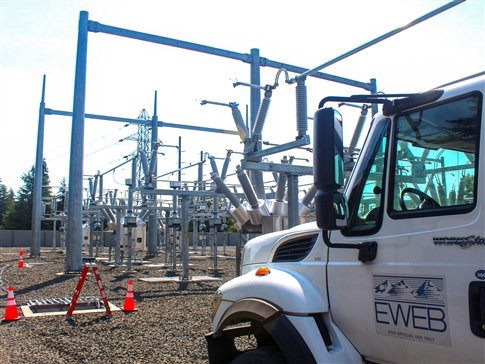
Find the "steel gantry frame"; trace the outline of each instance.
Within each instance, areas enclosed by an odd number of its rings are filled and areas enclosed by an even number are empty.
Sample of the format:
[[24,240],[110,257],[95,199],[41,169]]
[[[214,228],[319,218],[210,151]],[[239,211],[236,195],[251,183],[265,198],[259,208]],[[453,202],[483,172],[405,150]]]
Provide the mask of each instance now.
[[[82,220],[82,189],[84,126],[85,112],[86,75],[87,71],[87,54],[88,32],[103,33],[135,39],[224,57],[249,63],[251,67],[250,75],[251,83],[260,85],[260,67],[265,66],[279,69],[284,68],[290,72],[301,73],[308,69],[274,61],[259,57],[259,49],[252,49],[250,54],[245,54],[159,36],[106,25],[89,20],[88,12],[82,11],[80,15],[75,76],[74,97],[72,117],[71,147],[69,181],[69,207],[66,250],[66,271],[82,271],[82,224],[78,223]],[[368,91],[375,91],[375,82],[365,83],[331,75],[320,72],[315,72],[310,76],[361,88]],[[253,125],[256,118],[261,98],[261,90],[251,89],[250,94],[250,120]],[[168,125],[158,121],[155,109],[155,115],[152,119],[153,127],[152,132],[159,127]],[[262,172],[256,172],[256,186],[262,186]],[[50,110],[52,114],[61,114]],[[106,120],[113,120],[109,116]],[[64,116],[70,114],[63,112]]]
[[[260,85],[260,67],[270,67],[300,74],[288,82],[299,84],[309,76],[360,88],[373,93],[377,92],[375,80],[371,79],[369,83],[361,82],[320,72],[324,68],[354,54],[457,5],[465,0],[455,0],[419,18],[405,26],[392,31],[313,69],[308,69],[279,62],[260,57],[258,49],[251,49],[251,54],[245,54],[202,45],[106,25],[90,20],[88,12],[84,11],[80,12],[75,77],[73,108],[72,112],[56,112],[46,109],[44,101],[45,81],[44,77],[42,96],[39,114],[39,125],[36,164],[36,177],[41,175],[42,164],[39,160],[43,153],[44,114],[72,115],[71,146],[69,178],[69,190],[68,203],[69,207],[66,252],[66,271],[82,271],[82,215],[84,128],[84,119],[90,115],[85,114],[85,106],[88,32],[103,33],[150,42],[237,60],[250,64],[250,74],[251,84]],[[34,189],[34,200],[32,226],[32,237],[31,255],[40,255],[40,206],[41,192],[37,183]],[[261,90],[250,88],[250,114],[251,130],[256,119],[261,99]],[[261,193],[262,172],[258,171],[254,173],[258,196],[264,193],[264,187]],[[182,127],[179,125],[170,125],[157,121],[155,100],[155,112],[152,120],[153,130],[163,126]],[[128,119],[97,116],[94,118],[119,121]],[[255,151],[261,151],[260,143]],[[198,127],[187,127],[192,130]],[[152,138],[158,133],[154,132]]]

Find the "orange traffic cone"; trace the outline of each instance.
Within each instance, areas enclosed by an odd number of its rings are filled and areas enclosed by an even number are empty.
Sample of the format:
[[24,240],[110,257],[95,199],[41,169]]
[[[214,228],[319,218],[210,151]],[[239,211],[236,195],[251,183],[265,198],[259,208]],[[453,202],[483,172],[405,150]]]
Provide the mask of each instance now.
[[128,286],[125,299],[123,309],[121,310],[126,311],[136,311],[134,300],[133,288],[133,284],[131,278],[128,282]]
[[19,267],[24,267],[23,256],[23,250],[21,246],[20,250],[19,255],[18,267],[21,268]]
[[8,289],[7,301],[5,311],[5,315],[3,320],[1,321],[11,321],[20,319],[18,313],[14,296],[12,286],[9,286]]

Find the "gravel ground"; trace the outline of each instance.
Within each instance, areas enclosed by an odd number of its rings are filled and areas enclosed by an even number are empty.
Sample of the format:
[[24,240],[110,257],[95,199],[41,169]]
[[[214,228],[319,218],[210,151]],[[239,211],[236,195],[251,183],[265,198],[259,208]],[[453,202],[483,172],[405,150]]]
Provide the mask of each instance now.
[[[139,278],[168,276],[166,270],[145,265],[133,265],[133,272],[127,272],[124,266],[113,267],[102,263],[97,264],[109,302],[120,308],[124,305],[128,280],[132,278],[136,311],[132,312],[114,311],[111,319],[107,319],[105,312],[93,312],[73,315],[73,322],[66,321],[66,315],[24,318],[20,307],[30,300],[72,297],[78,281],[78,276],[56,276],[65,270],[65,258],[63,254],[52,252],[50,248],[42,248],[40,257],[29,259],[29,249],[24,249],[24,268],[18,268],[19,248],[0,248],[0,313],[4,317],[8,285],[12,285],[20,320],[4,322],[0,325],[0,363],[209,363],[204,335],[211,330],[210,324],[211,304],[213,295],[219,285],[235,276],[235,249],[229,246],[226,250],[227,257],[218,257],[218,264],[220,281],[189,283],[172,282],[168,283],[151,283],[140,281]],[[212,276],[213,260],[209,257],[199,258],[198,254],[190,257],[190,276]],[[88,275],[80,297],[100,297],[94,275]],[[146,259],[153,264],[163,264],[164,254]],[[221,246],[218,254],[222,254]]]

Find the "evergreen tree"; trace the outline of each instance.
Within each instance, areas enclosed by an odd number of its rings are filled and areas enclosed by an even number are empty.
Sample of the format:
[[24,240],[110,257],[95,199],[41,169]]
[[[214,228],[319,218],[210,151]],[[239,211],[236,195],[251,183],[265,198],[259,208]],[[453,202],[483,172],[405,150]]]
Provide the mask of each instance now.
[[34,180],[34,175],[35,171],[33,166],[30,171],[22,175],[21,178],[24,184],[17,192],[15,203],[10,206],[4,216],[3,222],[5,229],[14,230],[31,230],[32,206],[32,195]]
[[14,197],[15,197],[14,193],[12,189],[8,189],[6,185],[2,184],[1,183],[1,178],[0,180],[0,229],[3,229],[3,219],[4,215],[7,211],[15,202]]
[[[32,226],[33,193],[34,188],[35,166],[32,166],[29,172],[22,175],[21,178],[24,183],[23,187],[20,187],[15,198],[15,203],[10,206],[9,207],[3,217],[3,224],[5,229],[14,230],[30,230]],[[44,159],[43,164],[43,169],[42,186],[48,186],[50,182],[47,165]],[[52,196],[50,188],[42,188],[42,198],[47,200]],[[47,229],[52,228],[52,222],[42,222],[42,228]],[[49,205],[45,212],[50,214],[50,209]]]
[[66,196],[67,190],[67,182],[65,177],[64,176],[60,182],[60,186],[58,190],[56,195],[57,207],[57,212],[61,212],[65,211]]

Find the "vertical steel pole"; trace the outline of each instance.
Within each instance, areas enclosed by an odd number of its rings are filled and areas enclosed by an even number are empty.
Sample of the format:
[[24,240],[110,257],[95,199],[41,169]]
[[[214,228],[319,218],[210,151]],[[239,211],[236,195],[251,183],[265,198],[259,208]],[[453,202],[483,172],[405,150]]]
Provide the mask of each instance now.
[[116,266],[121,264],[121,245],[124,233],[124,231],[121,222],[121,216],[122,216],[121,212],[122,212],[120,208],[117,208],[116,211],[116,238],[115,253],[114,257]]
[[[256,120],[259,108],[261,101],[261,90],[251,87],[250,90],[250,115],[251,113],[250,122],[251,120],[250,128],[251,132],[253,130]],[[250,79],[250,83],[256,85],[260,85],[261,82],[260,77],[260,62],[259,49],[251,49]],[[255,186],[255,191],[258,199],[266,199],[264,188],[263,173],[259,171],[252,172],[253,182]],[[262,144],[261,139],[257,145],[257,150],[262,150]]]
[[237,241],[236,246],[236,276],[240,276],[241,268],[241,253],[242,237],[241,233],[238,233]]
[[223,232],[223,254],[224,256],[228,255],[226,253],[226,247],[228,244],[228,234],[227,227]]
[[[157,248],[158,238],[158,220],[158,211],[154,210],[148,217],[148,232],[147,251],[148,255],[156,255],[158,252]],[[158,149],[158,127],[157,104],[157,91],[155,91],[154,102],[154,115],[152,119],[151,141],[152,143],[151,148],[152,154],[152,158],[158,158],[158,154],[152,152]],[[157,188],[157,182],[155,177],[152,181],[154,190]],[[153,172],[153,176],[157,176],[157,163],[155,163],[154,171]],[[153,194],[154,206],[158,205],[157,204],[157,195]]]
[[182,264],[182,280],[189,280],[189,243],[188,239],[189,235],[188,233],[189,227],[189,204],[190,200],[189,196],[183,195],[182,198],[181,214],[182,226],[182,234],[181,238],[182,242],[181,246]]
[[[201,217],[200,219],[196,217],[193,222],[194,239],[193,244],[194,249],[194,253],[197,253],[199,241],[199,232],[198,230],[199,226],[199,222],[203,222],[203,218]],[[204,158],[203,151],[200,151],[200,161],[198,167],[198,177],[197,190],[202,192],[203,188],[203,166]],[[197,202],[198,204],[205,203],[205,199],[200,197],[197,197]]]
[[[213,233],[213,237],[212,241],[213,245],[214,263],[214,273],[217,274],[218,268],[218,243],[217,228],[216,224],[212,229]],[[217,217],[218,217],[219,205],[219,201],[217,195],[218,194],[214,194],[213,203],[214,201],[213,209],[214,215],[212,216]]]
[[93,246],[95,242],[93,241],[94,233],[94,219],[95,221],[94,215],[90,215],[89,230],[89,237],[88,242],[89,240],[88,252],[90,257],[93,257]]
[[181,182],[181,162],[182,164],[181,157],[181,136],[179,136],[178,143],[178,182]]
[[88,27],[88,12],[82,11],[80,14],[75,78],[71,142],[69,181],[69,195],[68,204],[69,208],[67,232],[66,255],[66,265],[65,270],[68,272],[80,272],[82,269],[82,217],[83,175],[84,129],[86,80],[87,57]]
[[214,259],[214,265],[213,263],[214,269],[214,273],[217,274],[218,272],[218,234],[217,227],[214,227],[213,229],[214,233],[213,237],[214,251],[213,249]]
[[32,213],[32,223],[31,227],[32,231],[32,239],[30,256],[40,256],[41,236],[41,226],[42,204],[42,199],[43,161],[44,128],[45,116],[45,91],[46,77],[44,74],[43,79],[42,93],[39,111],[39,113],[37,143],[35,168]]
[[[132,162],[131,185],[129,186],[128,207],[128,211],[127,209],[128,214],[133,214],[133,205],[134,207],[133,199],[134,193],[133,189],[136,187],[137,165],[137,158],[133,158]],[[130,271],[132,270],[133,244],[133,226],[128,226],[128,257],[127,270]]]
[[178,245],[177,239],[178,235],[177,230],[177,228],[173,227],[171,228],[172,232],[172,240],[171,238],[172,244],[172,268],[173,272],[176,272],[177,268],[177,243]]
[[214,255],[214,227],[210,227],[209,230],[209,255]]
[[204,162],[203,155],[203,151],[201,151],[200,154],[200,162],[198,166],[198,191],[204,190],[203,189],[203,160]]
[[198,242],[198,235],[199,237],[198,229],[199,219],[196,217],[194,217],[193,222],[193,246],[194,254],[197,254]]
[[[205,184],[203,181],[203,166],[204,158],[203,151],[201,151],[200,154],[200,162],[198,168],[198,191],[201,191],[205,190]],[[199,197],[201,196],[197,197],[197,202],[203,204],[205,204],[205,197]],[[201,218],[201,221],[203,221],[203,218]]]
[[133,198],[134,192],[133,194],[133,189],[136,185],[136,157],[132,159],[131,179],[131,183],[128,187],[128,202],[127,200],[128,208],[128,213],[133,213],[133,209],[134,203]]
[[164,236],[165,256],[165,265],[168,266],[169,264],[169,258],[170,254],[169,245],[169,240],[170,228],[168,227],[169,211],[167,210],[165,210],[165,227]]
[[54,251],[56,247],[56,230],[57,220],[54,220],[53,223],[53,238],[52,247],[52,251]]
[[289,174],[287,179],[288,187],[288,228],[291,228],[295,226],[299,225],[299,220],[298,197],[298,175]]
[[99,195],[98,199],[102,202],[104,202],[103,189],[103,175],[99,175],[99,171],[98,173],[99,183]]
[[[178,141],[178,175],[179,189],[182,189],[181,180],[181,166],[182,162],[181,157],[181,136],[179,136]],[[183,240],[186,238],[182,236],[179,240],[180,240],[180,244],[183,244]],[[182,219],[182,224],[184,224],[183,217]],[[183,246],[179,246],[180,251],[182,247]],[[181,207],[183,208],[183,204]],[[187,218],[188,220],[188,215]]]

